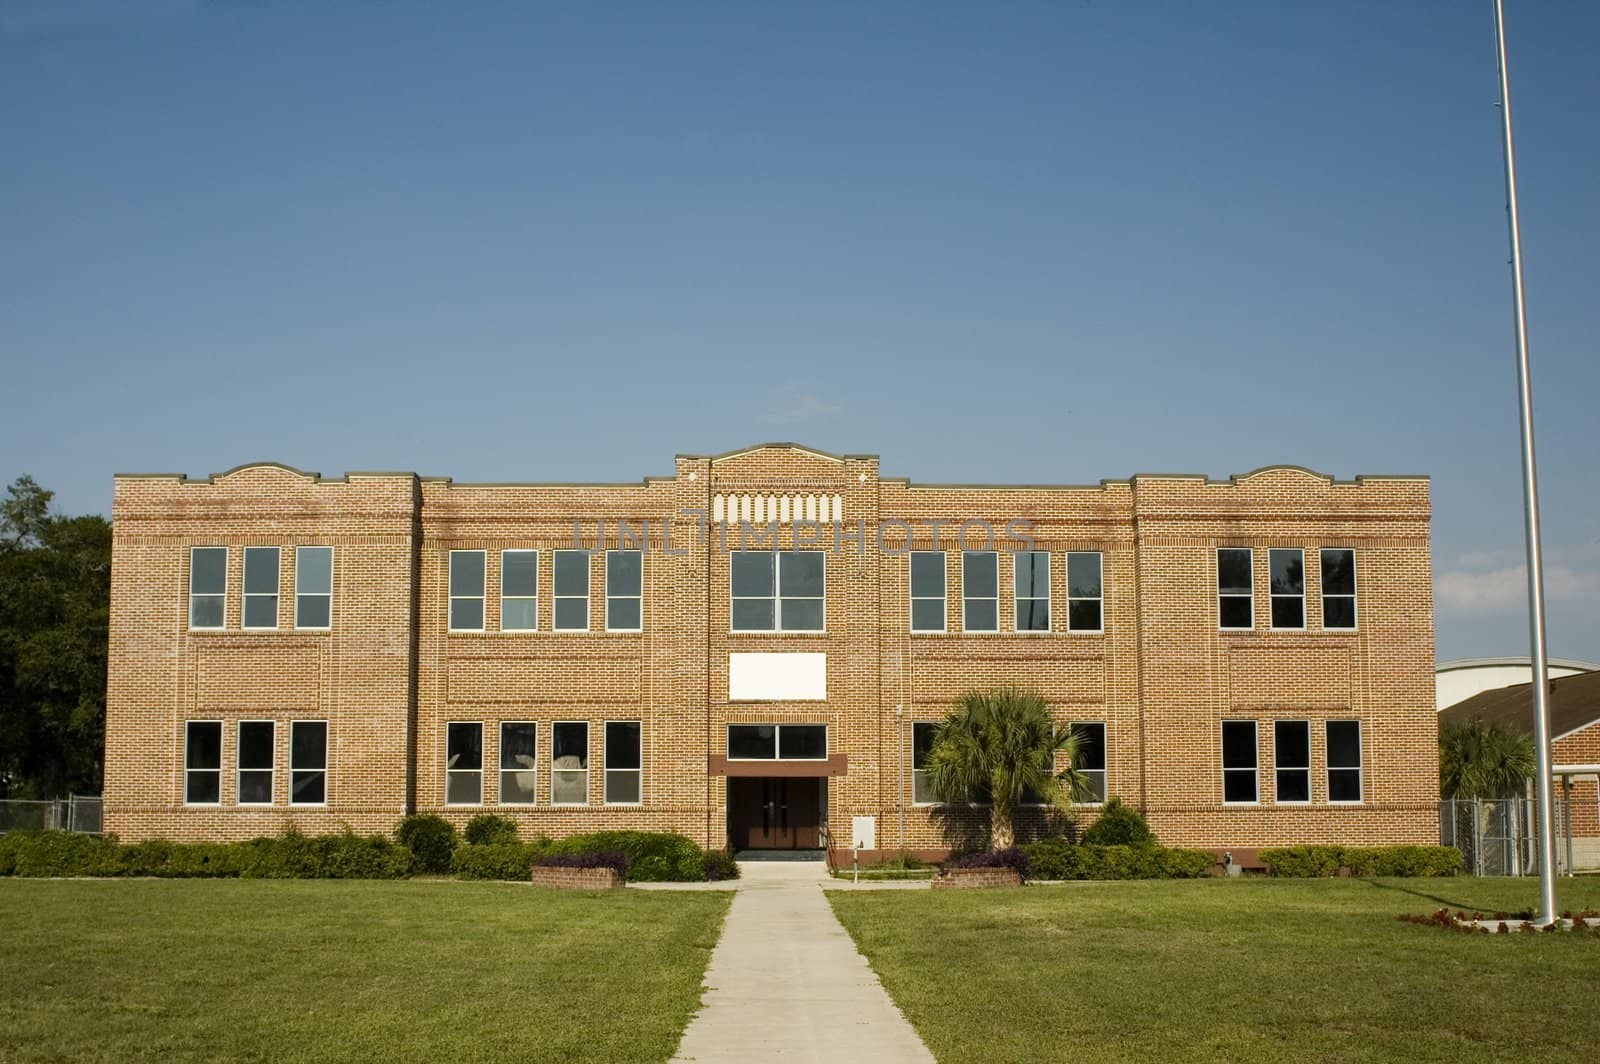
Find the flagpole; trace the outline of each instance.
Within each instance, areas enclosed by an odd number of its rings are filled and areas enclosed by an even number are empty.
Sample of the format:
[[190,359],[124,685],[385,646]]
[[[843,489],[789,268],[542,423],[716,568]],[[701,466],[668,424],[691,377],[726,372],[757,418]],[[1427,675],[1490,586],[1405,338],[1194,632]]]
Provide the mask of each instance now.
[[1493,0],[1497,53],[1501,117],[1520,408],[1522,475],[1527,569],[1537,790],[1536,794],[1540,896],[1539,925],[1551,924],[1556,918],[1551,750],[1548,704],[1549,689],[1543,583],[1543,572],[1533,426],[1533,418],[1516,176],[1505,40],[1503,0]]

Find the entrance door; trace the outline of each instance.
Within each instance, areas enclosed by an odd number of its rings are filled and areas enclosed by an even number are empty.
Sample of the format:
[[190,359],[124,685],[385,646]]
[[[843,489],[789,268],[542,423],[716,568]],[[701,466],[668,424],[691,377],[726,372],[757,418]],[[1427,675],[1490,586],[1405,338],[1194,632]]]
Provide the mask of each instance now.
[[735,849],[815,849],[821,846],[821,779],[804,777],[788,778],[768,778],[737,777],[728,779],[728,796],[730,840]]

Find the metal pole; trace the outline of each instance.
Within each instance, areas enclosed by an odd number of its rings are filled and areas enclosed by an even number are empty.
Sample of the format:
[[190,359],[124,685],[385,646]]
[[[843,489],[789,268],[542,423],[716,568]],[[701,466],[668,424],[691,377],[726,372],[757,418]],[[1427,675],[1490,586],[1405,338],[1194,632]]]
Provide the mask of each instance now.
[[1503,147],[1520,406],[1523,493],[1527,565],[1537,791],[1538,862],[1540,878],[1540,926],[1556,920],[1551,752],[1548,710],[1548,674],[1542,570],[1542,559],[1533,428],[1533,419],[1517,191],[1504,25],[1503,0],[1493,0],[1497,53]]

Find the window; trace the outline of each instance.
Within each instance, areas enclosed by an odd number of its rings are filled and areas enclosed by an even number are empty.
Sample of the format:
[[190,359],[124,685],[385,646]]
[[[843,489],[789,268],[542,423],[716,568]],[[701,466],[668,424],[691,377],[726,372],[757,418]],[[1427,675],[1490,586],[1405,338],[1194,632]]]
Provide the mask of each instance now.
[[1271,597],[1271,626],[1275,629],[1301,629],[1305,627],[1304,601],[1304,572],[1303,551],[1296,549],[1272,549],[1269,554],[1271,573],[1270,591]]
[[191,629],[220,629],[224,627],[224,611],[226,591],[227,547],[193,547],[190,552],[190,581],[189,624]]
[[448,626],[451,631],[484,631],[485,564],[486,552],[481,550],[451,550],[449,554],[449,611]]
[[727,734],[727,756],[731,760],[826,760],[828,755],[827,725],[797,724],[770,725],[764,724],[729,724]]
[[1250,548],[1218,548],[1217,553],[1217,570],[1219,613],[1219,627],[1224,630],[1248,630],[1253,628],[1253,554]]
[[501,574],[500,627],[502,631],[532,631],[537,629],[537,602],[538,550],[502,550],[501,555]]
[[271,805],[273,798],[274,742],[274,723],[270,721],[242,721],[238,724],[237,749],[237,803],[243,805]]
[[604,771],[604,800],[606,804],[639,804],[641,800],[641,726],[639,722],[608,721],[605,726]]
[[481,805],[482,795],[482,747],[483,729],[480,722],[453,722],[446,725],[446,804]]
[[501,724],[499,753],[500,763],[500,783],[499,800],[501,804],[532,805],[536,803],[536,772],[537,724],[524,722],[506,722]]
[[912,726],[912,796],[914,804],[934,804],[937,800],[927,778],[927,763],[937,736],[939,724],[934,722],[914,722]]
[[575,631],[586,631],[589,627],[590,566],[589,552],[585,550],[556,550],[554,554],[553,588],[554,620],[553,626],[556,630]]
[[1050,554],[1042,551],[1014,552],[1015,625],[1018,632],[1041,631],[1047,632],[1050,628]]
[[730,551],[731,627],[733,631],[823,631],[825,622],[825,577],[824,554],[819,551],[792,551],[772,552]]
[[910,629],[914,632],[944,632],[946,628],[946,557],[943,551],[911,552],[910,561]]
[[609,550],[606,554],[606,628],[610,631],[642,631],[642,551],[631,550]]
[[244,555],[242,627],[249,629],[276,629],[278,619],[280,547],[245,547]]
[[1103,631],[1103,600],[1102,555],[1098,552],[1072,552],[1067,555],[1068,604],[1068,627],[1070,631],[1093,632]]
[[1088,779],[1091,789],[1090,802],[1101,803],[1106,802],[1107,790],[1106,749],[1106,727],[1103,722],[1073,723],[1070,728],[1076,733],[1078,742],[1077,769]]
[[963,629],[970,632],[998,632],[998,584],[996,552],[963,551]]
[[1321,571],[1323,628],[1328,629],[1353,629],[1357,627],[1356,582],[1354,551],[1349,549],[1325,549],[1320,551]]
[[290,728],[291,805],[321,805],[327,802],[327,762],[328,726],[325,721],[293,721]]
[[1310,799],[1310,752],[1309,721],[1278,720],[1274,722],[1274,766],[1276,786],[1276,802],[1280,804],[1307,803]]
[[557,722],[552,727],[552,803],[558,805],[582,805],[588,802],[588,724],[584,722]]
[[185,793],[184,800],[186,804],[220,804],[222,725],[219,721],[191,721],[186,723],[185,746]]
[[1223,797],[1226,804],[1250,804],[1259,801],[1258,770],[1257,728],[1255,721],[1223,721],[1222,726]]
[[1329,720],[1326,724],[1328,801],[1332,803],[1360,803],[1363,799],[1361,740],[1361,725],[1359,720]]
[[331,628],[332,548],[324,546],[304,546],[296,548],[295,575],[295,627],[301,629],[326,629]]

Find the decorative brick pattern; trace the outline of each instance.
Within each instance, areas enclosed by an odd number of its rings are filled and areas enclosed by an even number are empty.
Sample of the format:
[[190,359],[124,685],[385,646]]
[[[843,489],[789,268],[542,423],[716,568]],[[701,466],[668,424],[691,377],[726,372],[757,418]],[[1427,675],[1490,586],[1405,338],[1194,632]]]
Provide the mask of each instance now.
[[[768,445],[718,457],[678,456],[672,475],[624,485],[471,485],[401,472],[328,478],[257,464],[205,479],[125,475],[116,478],[105,821],[122,838],[237,839],[284,829],[389,831],[406,811],[436,812],[460,824],[484,809],[510,817],[525,837],[619,828],[680,831],[713,848],[727,843],[726,778],[711,770],[730,722],[828,724],[830,763],[846,767],[825,786],[827,821],[834,844],[850,839],[852,816],[874,816],[879,849],[937,852],[982,841],[983,811],[912,804],[911,723],[940,719],[965,689],[1004,682],[1035,687],[1049,699],[1060,722],[1105,722],[1108,790],[1145,810],[1164,844],[1201,847],[1438,842],[1428,484],[1424,478],[1362,478],[1349,483],[1282,466],[1219,482],[1188,476],[1141,476],[1084,487],[933,486],[880,477],[875,456],[830,456],[793,445]],[[771,547],[820,546],[827,551],[824,633],[731,632],[728,548],[739,548],[737,527],[702,535],[716,498],[838,499],[846,526],[815,544],[793,522],[768,526]],[[642,632],[606,632],[605,554],[590,556],[589,630],[553,631],[553,552],[573,545],[575,522],[586,546],[617,547],[647,526]],[[825,653],[827,701],[731,702],[730,652]],[[960,524],[978,518],[1002,532],[992,545],[970,526],[966,545],[999,549],[1000,633],[963,633]],[[1012,549],[1025,545],[1006,523],[1028,521],[1034,549],[1050,551],[1051,631],[1016,633]],[[938,521],[947,565],[947,632],[910,634],[908,546],[930,550]],[[241,808],[236,801],[236,723],[247,718],[277,720],[273,804]],[[294,546],[333,546],[333,624],[328,631],[294,630]],[[1312,802],[1294,807],[1273,802],[1272,719],[1310,720]],[[1223,805],[1219,725],[1230,718],[1259,720],[1260,803]],[[229,547],[225,628],[192,632],[187,626],[188,548]],[[291,805],[288,721],[328,720],[327,805]],[[279,628],[240,629],[243,546],[281,545]],[[184,805],[184,721],[223,721],[221,804]],[[1238,633],[1217,628],[1216,547],[1254,548],[1255,629]],[[1362,721],[1362,803],[1327,803],[1323,720]],[[1354,548],[1358,578],[1358,628],[1322,629],[1318,548]],[[445,805],[446,723],[483,723],[481,805]],[[500,631],[501,550],[538,549],[536,631]],[[589,724],[587,801],[552,805],[551,725],[571,720]],[[1305,550],[1305,630],[1271,630],[1268,550],[1281,545]],[[485,550],[484,631],[452,632],[447,625],[450,550]],[[641,722],[642,802],[606,804],[605,722]],[[1103,554],[1104,631],[1067,631],[1067,551]],[[533,805],[500,804],[500,723],[537,724]],[[1023,812],[1021,838],[1058,826],[1042,811]]]
[[1008,887],[1021,887],[1021,880],[1018,871],[1013,868],[958,868],[945,870],[931,880],[931,889],[962,889]]

